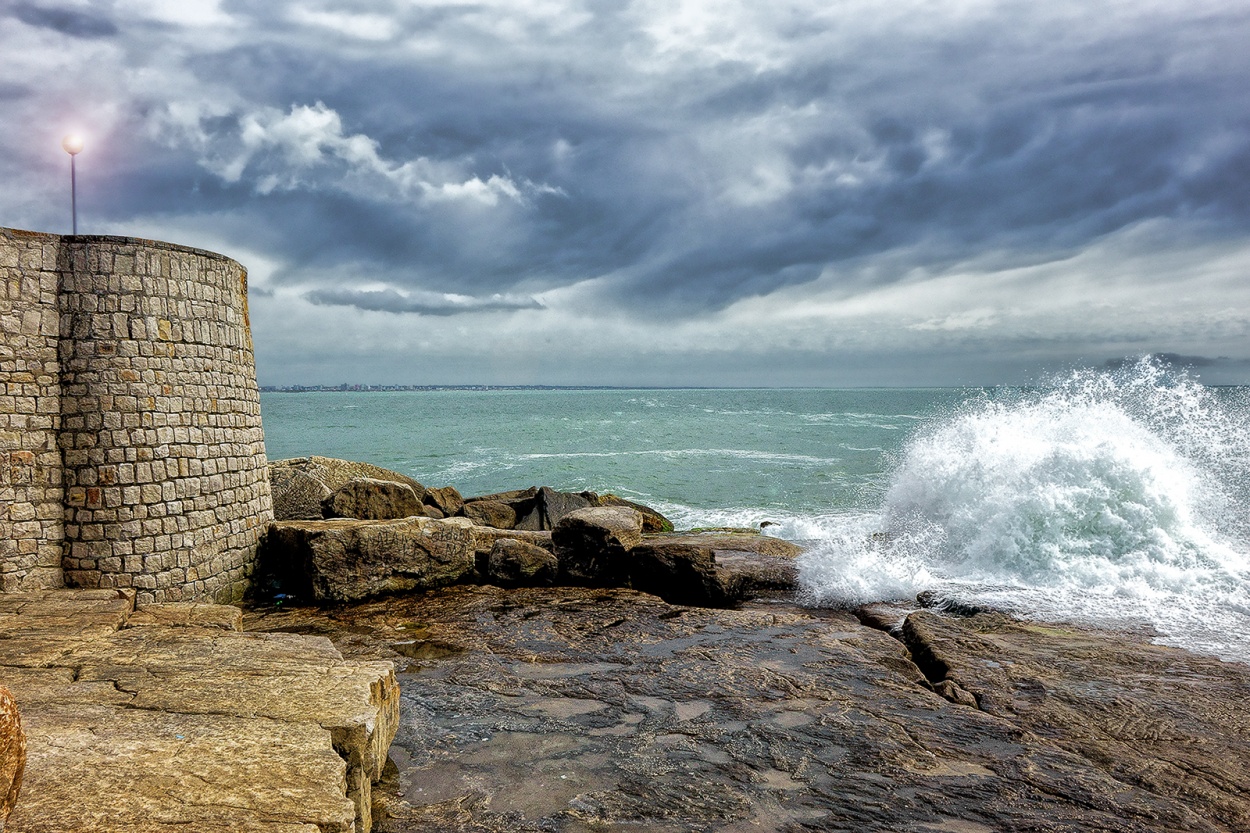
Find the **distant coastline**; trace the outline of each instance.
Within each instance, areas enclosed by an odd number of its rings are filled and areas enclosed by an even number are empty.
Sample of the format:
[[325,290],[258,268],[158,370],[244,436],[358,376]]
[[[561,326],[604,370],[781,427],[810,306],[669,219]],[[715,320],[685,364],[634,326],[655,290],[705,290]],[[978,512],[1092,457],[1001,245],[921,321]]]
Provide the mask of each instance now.
[[483,385],[466,384],[456,385],[380,385],[343,383],[338,385],[262,385],[259,390],[263,393],[351,392],[455,391],[536,391],[549,390],[553,391],[618,390],[708,390],[717,389],[712,387],[670,386],[646,386],[628,385],[624,386],[596,385]]

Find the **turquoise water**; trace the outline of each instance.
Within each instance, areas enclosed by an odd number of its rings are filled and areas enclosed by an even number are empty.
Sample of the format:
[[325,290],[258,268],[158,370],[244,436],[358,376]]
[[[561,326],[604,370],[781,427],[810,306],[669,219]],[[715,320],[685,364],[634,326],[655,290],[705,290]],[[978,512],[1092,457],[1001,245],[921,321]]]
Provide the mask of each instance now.
[[1154,629],[1161,641],[1250,663],[1250,389],[1208,389],[1184,375],[1145,361],[1113,372],[1085,370],[1032,389],[712,390],[587,390],[270,393],[261,397],[269,458],[318,455],[373,462],[433,486],[454,485],[467,496],[543,484],[564,490],[611,491],[653,505],[681,527],[774,525],[767,532],[805,544],[799,572],[809,604],[839,606],[913,598],[922,590],[1039,618]]
[[467,496],[543,484],[569,491],[611,491],[676,512],[694,524],[711,521],[733,510],[798,515],[871,507],[882,496],[889,461],[918,424],[974,393],[967,390],[608,390],[464,391],[271,393],[261,396],[268,453],[271,459],[317,454],[366,461],[405,473],[430,486],[453,485]]

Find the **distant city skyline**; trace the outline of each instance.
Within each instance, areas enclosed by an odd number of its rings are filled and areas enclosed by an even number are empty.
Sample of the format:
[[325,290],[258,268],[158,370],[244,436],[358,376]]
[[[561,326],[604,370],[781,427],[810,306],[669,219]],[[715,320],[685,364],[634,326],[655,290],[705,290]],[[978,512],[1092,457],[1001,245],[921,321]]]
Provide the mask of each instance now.
[[262,385],[327,384],[367,378],[414,385],[695,386],[1007,385],[1148,353],[1178,354],[1207,383],[1250,383],[1250,25],[1250,5],[1222,0],[1044,3],[970,2],[632,2],[604,5],[583,0],[371,3],[353,0],[247,5],[217,0],[23,0],[0,7],[0,45],[7,62],[0,88],[0,226],[70,232],[69,160],[60,139],[77,131],[78,231],[160,239],[224,253],[248,267],[258,376]]

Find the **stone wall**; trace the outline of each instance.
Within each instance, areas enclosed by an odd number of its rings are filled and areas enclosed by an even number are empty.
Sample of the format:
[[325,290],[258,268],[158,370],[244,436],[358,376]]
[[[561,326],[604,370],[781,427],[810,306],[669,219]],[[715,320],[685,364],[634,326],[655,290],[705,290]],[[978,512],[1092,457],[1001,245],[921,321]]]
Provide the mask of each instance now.
[[[7,589],[57,583],[59,567],[67,585],[137,588],[139,603],[185,599],[240,600],[246,587],[259,539],[272,515],[247,310],[246,272],[237,262],[213,253],[149,241],[114,237],[62,237],[10,231],[0,233],[0,266],[9,278],[11,312],[0,311],[7,349],[12,329],[29,342],[42,337],[42,371],[31,394],[0,405],[0,419],[22,422],[43,433],[24,432],[16,449],[7,433],[1,437],[6,455],[30,466],[30,473],[10,466],[3,487],[14,491],[0,522],[18,535],[15,553],[0,552],[0,574]],[[6,351],[0,358],[0,378],[10,390],[28,377]],[[45,287],[37,301],[28,293],[13,298],[13,281]],[[30,481],[24,493],[8,483],[19,477]]]
[[58,371],[60,254],[59,239],[49,236],[0,232],[0,591],[62,586],[63,514],[62,462],[57,440],[60,423],[60,380]]

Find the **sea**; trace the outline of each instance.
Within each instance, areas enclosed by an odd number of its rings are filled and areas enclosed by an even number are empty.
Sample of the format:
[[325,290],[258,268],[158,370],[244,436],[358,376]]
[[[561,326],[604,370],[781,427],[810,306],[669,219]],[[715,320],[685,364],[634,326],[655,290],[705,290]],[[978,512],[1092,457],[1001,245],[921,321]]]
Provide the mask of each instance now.
[[800,566],[804,605],[846,608],[879,601],[912,601],[925,590],[954,604],[991,607],[1026,618],[1150,632],[1159,643],[1250,664],[1250,387],[1207,387],[1188,374],[1146,359],[1114,370],[1080,369],[1030,387],[875,389],[597,389],[264,393],[261,400],[269,459],[318,455],[369,462],[404,473],[430,486],[452,485],[468,496],[544,484],[560,490],[610,492],[653,506],[682,527],[754,527],[805,546]]

